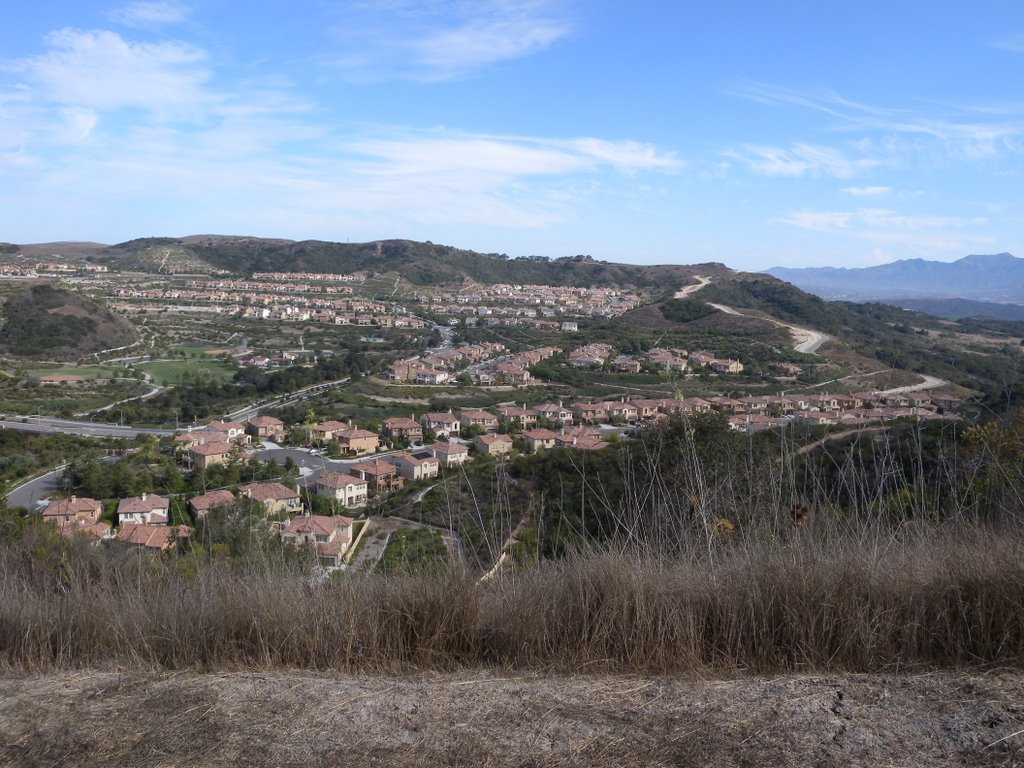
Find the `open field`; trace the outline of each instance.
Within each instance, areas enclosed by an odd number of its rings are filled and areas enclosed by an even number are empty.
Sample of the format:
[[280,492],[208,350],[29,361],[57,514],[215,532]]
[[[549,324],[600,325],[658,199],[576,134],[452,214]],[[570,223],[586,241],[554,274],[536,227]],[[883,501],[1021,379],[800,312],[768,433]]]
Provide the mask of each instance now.
[[12,766],[274,766],[334,765],[431,766],[645,766],[1014,766],[1024,759],[1024,677],[1020,673],[899,675],[803,675],[725,678],[516,674],[499,670],[405,676],[344,676],[306,672],[229,672],[218,674],[124,672],[99,668],[59,674],[10,675],[0,680],[0,763]]
[[194,359],[149,362],[137,365],[136,368],[150,374],[153,378],[155,384],[163,386],[178,384],[184,375],[209,377],[222,381],[230,381],[237,369],[234,365],[212,360]]
[[77,376],[87,379],[106,379],[125,374],[125,368],[121,366],[111,366],[89,365],[82,366],[66,365],[65,366],[33,367],[27,370],[28,378],[35,378],[48,375],[70,375]]

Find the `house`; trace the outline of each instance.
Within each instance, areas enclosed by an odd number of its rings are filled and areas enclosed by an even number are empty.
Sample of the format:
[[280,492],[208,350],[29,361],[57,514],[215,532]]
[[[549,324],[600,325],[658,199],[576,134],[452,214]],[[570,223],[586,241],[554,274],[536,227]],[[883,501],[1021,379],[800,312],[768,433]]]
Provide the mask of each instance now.
[[328,441],[334,439],[336,434],[351,427],[345,422],[330,420],[307,427],[309,441]]
[[157,495],[143,493],[141,496],[127,498],[120,500],[117,509],[118,525],[133,524],[167,525],[169,521],[169,500]]
[[518,385],[527,384],[531,379],[531,375],[525,367],[511,363],[501,363],[494,368],[495,378],[508,384]]
[[433,386],[445,384],[449,381],[451,377],[448,371],[440,369],[428,369],[417,372],[414,379],[414,383],[421,385],[429,385]]
[[192,465],[203,469],[227,463],[234,446],[224,442],[210,442],[196,445],[188,449],[188,457]]
[[72,385],[81,383],[85,380],[83,376],[51,374],[53,375],[43,375],[37,378],[37,382],[44,385]]
[[295,514],[301,512],[302,506],[298,492],[278,482],[263,482],[243,485],[239,487],[239,495],[260,503],[263,507],[265,514],[270,515],[285,513]]
[[99,521],[103,511],[102,502],[86,497],[78,497],[73,495],[69,498],[50,502],[42,513],[42,519],[54,522],[59,526],[80,522],[95,523]]
[[507,428],[516,430],[530,427],[536,424],[538,417],[535,411],[526,408],[514,406],[504,406],[497,409],[497,416],[500,424],[504,424]]
[[218,421],[209,423],[206,427],[206,430],[220,435],[221,439],[227,442],[239,440],[246,443],[250,442],[250,437],[245,431],[245,425],[239,422],[233,422]]
[[731,359],[714,359],[709,364],[713,371],[720,374],[735,374],[743,371],[743,365],[739,361]]
[[650,399],[634,399],[629,402],[636,410],[637,414],[637,418],[644,420],[649,420],[657,416],[659,412],[660,404],[658,400]]
[[337,567],[342,565],[344,556],[352,542],[352,519],[341,516],[301,515],[293,518],[285,523],[280,532],[282,542],[295,545],[308,545],[312,547],[320,564],[325,567]]
[[426,447],[438,461],[441,468],[447,468],[455,466],[460,466],[467,460],[469,452],[467,447],[459,443],[443,442],[436,442]]
[[278,440],[283,439],[285,434],[284,423],[279,419],[273,417],[260,415],[250,417],[248,420],[249,427],[255,430],[256,436],[261,439]]
[[389,462],[381,460],[371,460],[349,466],[350,471],[357,477],[367,482],[368,490],[368,495],[375,496],[401,489],[404,485],[404,478],[399,474],[396,466]]
[[60,526],[58,530],[61,535],[67,538],[72,538],[76,536],[82,536],[97,541],[103,541],[113,539],[115,535],[109,523],[101,522],[89,522],[83,519],[79,519]]
[[560,405],[548,404],[537,405],[533,410],[539,420],[544,420],[552,424],[571,425],[573,420],[573,415],[571,410]]
[[216,507],[227,507],[233,505],[236,501],[235,497],[230,491],[224,490],[215,490],[205,494],[199,495],[192,498],[189,503],[189,507],[192,514],[195,519],[203,517],[212,509]]
[[401,476],[410,481],[435,478],[438,474],[440,463],[437,457],[429,450],[424,449],[411,453],[407,451],[399,451],[387,457],[396,467]]
[[375,453],[379,450],[380,441],[379,436],[374,432],[368,430],[355,428],[348,428],[335,433],[335,438],[341,447],[343,453],[347,455],[358,455]]
[[639,408],[631,402],[610,402],[605,405],[607,405],[607,412],[609,418],[618,422],[635,422],[639,417]]
[[473,409],[462,409],[460,413],[461,423],[466,427],[478,427],[486,432],[497,431],[499,424],[496,416],[486,411]]
[[419,423],[410,418],[398,417],[393,417],[384,420],[383,425],[383,431],[385,436],[394,439],[405,440],[413,442],[422,440],[423,434],[423,428]]
[[934,394],[931,399],[934,406],[944,411],[955,412],[959,410],[962,406],[962,400],[954,396],[948,395],[944,395]]
[[165,551],[175,547],[177,543],[191,536],[193,529],[188,526],[177,526],[138,524],[130,523],[122,526],[116,537],[117,541],[133,546],[159,551]]
[[368,495],[368,484],[366,480],[347,474],[335,472],[327,472],[319,475],[315,482],[315,492],[319,495],[327,496],[342,503],[345,507],[353,507],[365,505]]
[[531,453],[543,448],[550,448],[554,447],[557,434],[551,430],[540,428],[524,431],[523,436],[527,451]]
[[444,413],[437,413],[433,412],[423,414],[420,419],[420,423],[424,429],[432,432],[439,437],[449,437],[460,432],[461,426],[459,419],[450,412]]
[[578,403],[573,406],[573,412],[575,417],[578,421],[591,423],[606,422],[609,417],[606,403]]
[[479,435],[474,438],[474,446],[478,452],[486,455],[499,456],[508,454],[512,452],[513,441],[510,436],[503,434],[495,434],[491,435]]
[[639,374],[642,370],[642,363],[639,361],[627,355],[620,355],[612,361],[613,369],[616,373]]

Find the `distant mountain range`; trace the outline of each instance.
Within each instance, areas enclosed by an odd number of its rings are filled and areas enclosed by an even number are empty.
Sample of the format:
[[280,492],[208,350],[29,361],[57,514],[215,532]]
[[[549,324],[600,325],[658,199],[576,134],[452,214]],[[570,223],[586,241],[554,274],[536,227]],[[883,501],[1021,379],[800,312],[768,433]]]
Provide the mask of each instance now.
[[[990,255],[970,255],[951,263],[914,259],[866,268],[795,268],[774,267],[765,272],[824,298],[860,301],[875,300],[893,303],[898,300],[943,299],[962,299],[978,302],[1024,304],[1024,260],[1007,253]],[[960,309],[971,309],[972,314],[984,313],[985,306],[965,307]]]

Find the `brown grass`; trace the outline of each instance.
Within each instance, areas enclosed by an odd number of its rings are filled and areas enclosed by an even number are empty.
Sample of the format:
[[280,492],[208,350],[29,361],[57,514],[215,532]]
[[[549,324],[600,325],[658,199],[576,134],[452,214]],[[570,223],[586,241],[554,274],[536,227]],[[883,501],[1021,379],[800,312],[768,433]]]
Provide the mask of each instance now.
[[242,570],[213,564],[191,571],[174,562],[104,551],[76,541],[62,550],[30,539],[0,551],[0,661],[10,669],[42,669],[117,665],[145,668],[217,670],[291,668],[348,671],[446,670],[486,666],[532,670],[676,672],[710,670],[765,672],[801,670],[885,671],[995,665],[1020,667],[1024,657],[1024,536],[1017,529],[950,532],[928,528],[880,539],[846,537],[827,546],[810,543],[721,545],[665,560],[609,551],[548,563],[483,583],[458,572],[404,577],[352,576],[314,584],[304,573],[268,562]]

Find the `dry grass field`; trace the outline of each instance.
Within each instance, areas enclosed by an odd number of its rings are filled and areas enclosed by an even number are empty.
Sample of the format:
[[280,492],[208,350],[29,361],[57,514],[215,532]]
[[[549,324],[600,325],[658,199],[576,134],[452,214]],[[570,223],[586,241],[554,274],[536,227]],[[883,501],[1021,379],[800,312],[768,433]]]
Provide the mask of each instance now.
[[302,671],[230,672],[216,674],[123,672],[91,669],[64,673],[21,674],[0,679],[0,764],[7,766],[252,766],[261,767],[355,765],[386,766],[593,766],[1010,766],[1024,764],[1024,674],[943,672],[923,675],[793,675],[714,678],[631,675],[554,675],[475,670],[449,674],[343,676]]

